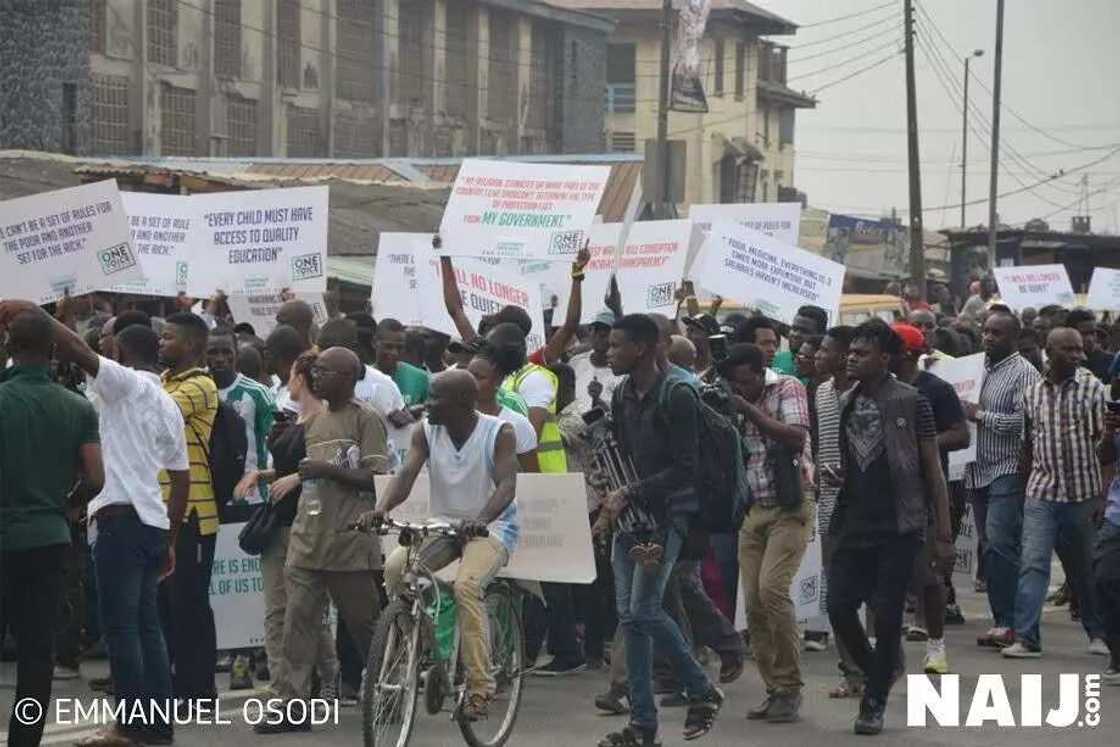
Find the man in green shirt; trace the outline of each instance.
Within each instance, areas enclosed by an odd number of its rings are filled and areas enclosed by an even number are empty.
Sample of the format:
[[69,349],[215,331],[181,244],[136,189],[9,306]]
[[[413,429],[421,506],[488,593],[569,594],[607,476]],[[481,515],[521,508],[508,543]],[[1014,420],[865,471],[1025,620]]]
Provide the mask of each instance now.
[[376,335],[376,367],[394,380],[404,399],[407,409],[422,404],[426,401],[429,383],[429,373],[400,359],[404,350],[406,330],[404,326],[397,320],[389,318],[381,321],[378,325]]
[[[796,364],[796,357],[803,341],[811,337],[821,336],[825,333],[828,322],[828,316],[824,309],[810,304],[799,308],[791,325],[788,338],[789,344],[789,350],[777,351],[773,356],[770,367],[778,373],[798,377],[802,384],[808,385],[809,381],[798,376]],[[747,338],[746,342],[754,342],[765,348],[764,344]]]
[[104,475],[96,411],[87,400],[50,380],[49,370],[53,349],[53,321],[43,313],[12,303],[0,303],[0,330],[7,329],[8,346],[14,365],[0,373],[0,502],[0,603],[18,641],[18,670],[14,702],[36,701],[39,715],[33,722],[27,716],[31,709],[12,712],[7,739],[11,745],[38,745],[45,725],[43,714],[49,713],[54,659],[55,628],[59,621],[65,577],[64,557],[72,538],[67,513],[80,508],[102,489]]

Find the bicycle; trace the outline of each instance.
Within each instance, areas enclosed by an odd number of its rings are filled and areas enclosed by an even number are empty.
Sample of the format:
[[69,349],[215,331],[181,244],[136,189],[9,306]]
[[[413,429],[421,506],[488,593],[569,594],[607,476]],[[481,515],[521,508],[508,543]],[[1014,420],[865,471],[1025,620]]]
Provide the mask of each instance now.
[[[498,685],[487,720],[471,721],[460,713],[466,693],[459,658],[460,641],[451,586],[417,564],[419,552],[425,538],[436,535],[461,540],[469,538],[457,527],[442,523],[414,524],[387,519],[375,531],[382,536],[396,529],[401,546],[409,548],[400,595],[389,603],[378,620],[363,677],[362,714],[364,747],[406,747],[414,726],[421,684],[425,709],[430,716],[441,712],[449,696],[455,696],[450,718],[457,723],[465,741],[472,747],[501,747],[511,735],[521,701],[524,671],[524,636],[519,607],[519,590],[505,579],[495,579],[486,590],[485,598],[491,642],[491,671]],[[497,729],[488,733],[487,726],[496,722]]]

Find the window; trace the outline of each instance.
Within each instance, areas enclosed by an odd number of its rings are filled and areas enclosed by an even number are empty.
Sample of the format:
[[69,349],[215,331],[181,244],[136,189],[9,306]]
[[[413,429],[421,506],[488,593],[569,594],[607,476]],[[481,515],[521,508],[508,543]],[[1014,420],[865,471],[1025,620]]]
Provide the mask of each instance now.
[[129,79],[124,76],[95,75],[93,77],[93,132],[92,153],[99,155],[123,155],[131,153],[129,134],[130,130],[129,117]]
[[292,157],[324,157],[326,153],[325,143],[322,133],[319,113],[317,109],[306,108],[289,105],[287,115],[287,156]]
[[333,155],[342,158],[367,158],[379,156],[380,147],[380,121],[351,112],[338,112],[335,116],[335,126]]
[[791,107],[781,109],[779,118],[780,146],[792,145],[794,141],[795,119],[795,109]]
[[104,54],[106,50],[106,29],[107,19],[106,0],[91,0],[90,5],[90,25],[91,39],[90,44],[92,52]]
[[636,140],[635,133],[631,131],[630,132],[612,131],[610,134],[610,151],[620,153],[633,153],[636,148]]
[[538,129],[547,129],[552,121],[553,90],[552,78],[553,38],[548,27],[541,22],[534,22],[532,30],[531,52],[530,101],[528,116],[529,126]]
[[446,109],[448,115],[466,118],[467,106],[468,91],[473,91],[473,86],[468,83],[467,39],[468,35],[468,10],[464,3],[448,3],[446,11],[446,29],[445,33],[446,53]]
[[148,36],[147,49],[149,62],[161,64],[173,67],[177,65],[177,19],[178,5],[177,0],[147,0],[147,32]]
[[742,100],[745,92],[746,70],[746,42],[739,41],[736,46],[735,77],[735,97]]
[[337,78],[336,93],[340,98],[373,103],[376,98],[376,72],[380,69],[375,60],[375,34],[374,21],[376,5],[374,0],[337,0]]
[[721,38],[714,41],[714,72],[713,95],[718,96],[722,96],[724,92],[724,42]]
[[608,46],[607,61],[607,111],[613,113],[634,113],[635,107],[636,89],[635,85],[636,73],[636,48],[634,44],[612,44]]
[[489,119],[503,123],[511,123],[515,116],[516,84],[514,49],[515,35],[512,14],[494,9],[490,14],[490,51],[488,89],[487,95]]
[[232,157],[257,155],[257,101],[230,94],[227,98],[227,115],[228,155]]
[[62,137],[61,148],[63,153],[76,154],[77,144],[76,120],[77,116],[77,86],[73,83],[62,83],[62,92],[61,113]]
[[425,108],[426,70],[423,39],[425,22],[424,5],[416,2],[399,4],[399,87],[399,103]]
[[281,87],[297,89],[300,87],[301,64],[301,21],[300,0],[278,0],[277,23],[278,82]]
[[216,75],[234,78],[241,77],[241,0],[214,0],[214,68]]
[[195,91],[164,83],[161,87],[160,99],[161,115],[161,156],[190,156],[195,154]]

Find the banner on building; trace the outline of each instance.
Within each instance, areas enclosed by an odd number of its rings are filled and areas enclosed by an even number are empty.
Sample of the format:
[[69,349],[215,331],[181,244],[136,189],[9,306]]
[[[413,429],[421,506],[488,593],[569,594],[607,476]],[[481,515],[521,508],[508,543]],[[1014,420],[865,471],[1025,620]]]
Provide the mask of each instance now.
[[798,308],[804,305],[816,305],[828,312],[832,324],[838,318],[845,270],[844,266],[735,223],[719,222],[714,224],[696,262],[695,281],[709,291],[753,308],[778,321],[791,324]]
[[130,241],[128,221],[116,182],[104,181],[18,198],[0,203],[0,298],[24,298],[40,304],[55,302],[68,293],[75,296],[143,279],[142,269]]
[[[611,275],[616,274],[623,306],[627,313],[661,313],[673,317],[676,307],[675,295],[682,279],[692,231],[692,222],[688,220],[633,222],[617,265],[615,261],[615,247],[626,225],[622,223],[599,224],[593,227],[590,249],[592,258],[587,268],[581,291],[582,310],[580,323],[589,324],[604,308],[604,297],[608,291]],[[567,313],[568,299],[565,293],[556,309],[554,323],[558,325]]]
[[1093,272],[1087,296],[1087,308],[1100,311],[1113,311],[1120,310],[1120,270],[1102,267],[1096,267]]
[[1040,309],[1049,305],[1069,307],[1074,304],[1075,299],[1071,283],[1065,265],[1053,264],[993,268],[993,275],[999,289],[1000,301],[1016,312],[1026,308]]
[[709,110],[702,82],[704,75],[701,56],[702,44],[712,0],[685,0],[680,6],[677,17],[676,32],[672,47],[669,108],[675,111],[706,114]]
[[518,259],[573,260],[586,239],[610,175],[610,168],[605,166],[530,163],[468,159],[460,168],[445,209],[440,228],[444,255]]
[[190,196],[171,195],[137,192],[122,192],[121,197],[124,209],[128,217],[131,244],[142,269],[143,278],[133,282],[116,285],[112,290],[123,293],[173,297],[187,291],[193,242],[197,228],[196,204]]
[[326,288],[326,265],[328,234],[329,190],[326,186],[199,194],[191,197],[198,216],[198,229],[188,282],[188,294],[207,298],[217,289],[229,294],[288,289],[299,292],[324,292]]
[[848,215],[830,214],[828,220],[824,244],[819,253],[823,257],[846,266],[879,276],[905,277],[909,275],[908,261],[909,253],[909,235],[906,227],[889,220],[871,220]]

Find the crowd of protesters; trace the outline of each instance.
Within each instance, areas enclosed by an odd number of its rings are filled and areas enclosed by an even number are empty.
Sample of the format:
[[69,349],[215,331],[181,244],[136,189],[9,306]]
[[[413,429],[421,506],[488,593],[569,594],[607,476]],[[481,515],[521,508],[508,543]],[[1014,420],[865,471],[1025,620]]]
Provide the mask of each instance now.
[[[658,706],[686,708],[685,739],[704,736],[726,705],[720,685],[738,680],[753,657],[765,698],[742,715],[777,723],[796,721],[802,711],[802,652],[834,648],[840,677],[830,697],[856,699],[855,732],[881,732],[889,691],[903,670],[902,640],[926,641],[925,673],[952,672],[943,629],[963,620],[953,586],[954,544],[969,505],[979,538],[976,590],[987,594],[993,624],[976,642],[1014,659],[1043,656],[1042,617],[1055,552],[1068,580],[1058,594],[1085,629],[1087,650],[1105,657],[1104,683],[1120,685],[1120,479],[1113,478],[1120,442],[1120,330],[1083,309],[1051,307],[1012,313],[981,280],[959,310],[946,296],[934,308],[908,293],[904,317],[831,327],[825,310],[806,305],[787,326],[757,315],[704,313],[685,285],[675,318],[627,313],[615,284],[605,299],[582,298],[586,251],[573,265],[567,318],[546,329],[512,305],[472,326],[444,257],[444,299],[458,338],[359,312],[317,323],[308,304],[288,299],[265,340],[230,316],[221,293],[192,313],[192,298],[164,318],[152,318],[116,297],[66,298],[48,312],[26,301],[0,301],[5,361],[0,378],[0,640],[14,646],[18,666],[17,698],[49,702],[52,680],[79,677],[81,652],[107,651],[112,676],[89,684],[122,700],[217,698],[220,671],[234,690],[259,686],[278,698],[356,701],[377,616],[387,597],[380,545],[374,535],[342,531],[374,508],[374,475],[402,472],[389,503],[401,502],[425,461],[444,481],[456,474],[439,449],[480,427],[503,460],[501,475],[471,472],[479,502],[499,483],[507,500],[486,516],[500,538],[473,547],[470,561],[487,580],[516,552],[517,524],[510,472],[584,472],[586,508],[594,536],[596,579],[591,585],[549,584],[526,602],[527,656],[536,676],[566,676],[609,668],[610,686],[587,702],[629,720],[600,741],[605,746],[658,745]],[[260,647],[220,652],[210,594],[219,526],[244,522],[262,502],[271,502],[278,522],[260,556],[264,609]],[[717,417],[738,432],[746,513],[742,522],[714,528],[705,518],[703,433]],[[815,534],[822,544],[825,631],[799,628],[789,587]],[[986,371],[977,404],[960,401],[954,388],[929,371],[933,361],[983,353]],[[85,741],[94,745],[168,744],[173,724],[125,720]],[[603,417],[634,474],[622,486],[597,470],[593,424]],[[466,644],[472,667],[471,716],[487,713],[486,650]],[[8,745],[38,745],[44,722],[24,724],[12,716]],[[479,628],[479,588],[463,586],[466,625]],[[972,445],[977,455],[961,476],[949,475],[949,454]],[[305,730],[305,723],[258,724],[259,733]],[[740,593],[747,630],[732,625]],[[582,326],[582,304],[604,305]],[[545,347],[528,349],[531,333],[544,331]],[[337,631],[326,622],[330,603],[338,609]]]

